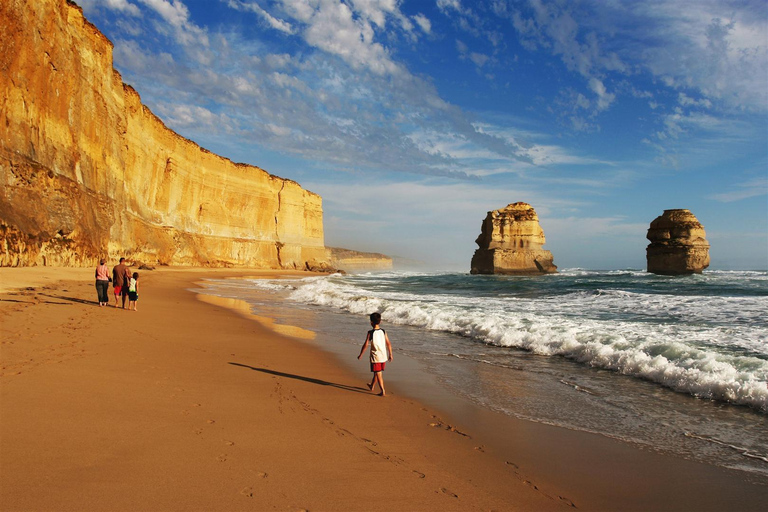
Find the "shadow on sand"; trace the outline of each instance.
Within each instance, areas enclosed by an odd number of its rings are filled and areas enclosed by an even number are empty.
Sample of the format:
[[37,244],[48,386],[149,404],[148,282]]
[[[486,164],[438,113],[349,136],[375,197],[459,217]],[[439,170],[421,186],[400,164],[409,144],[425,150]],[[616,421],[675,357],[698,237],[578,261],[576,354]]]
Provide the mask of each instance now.
[[[92,306],[99,306],[98,301],[93,301],[87,300],[71,297],[41,293],[39,295],[51,298],[74,302]],[[50,304],[67,304],[65,303],[60,303],[45,301]]]
[[330,382],[319,379],[293,374],[278,371],[265,368],[254,367],[240,363],[230,362],[228,364],[241,367],[260,372],[276,376],[289,378],[311,383],[325,386],[329,386],[349,391],[361,393],[370,394],[370,391],[362,388]]

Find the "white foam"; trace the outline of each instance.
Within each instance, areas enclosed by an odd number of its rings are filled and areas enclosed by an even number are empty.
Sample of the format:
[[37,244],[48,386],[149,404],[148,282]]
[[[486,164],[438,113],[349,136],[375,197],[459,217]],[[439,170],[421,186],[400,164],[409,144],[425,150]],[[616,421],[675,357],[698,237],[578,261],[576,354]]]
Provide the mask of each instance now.
[[387,322],[453,333],[498,346],[519,348],[543,355],[559,355],[591,366],[645,379],[700,397],[747,405],[768,413],[768,349],[768,327],[758,327],[768,308],[768,298],[698,297],[659,295],[613,290],[601,290],[541,298],[493,297],[410,293],[404,286],[385,287],[375,281],[388,279],[378,275],[359,278],[313,278],[291,283],[257,281],[262,289],[277,286],[290,291],[290,299],[301,303],[318,305],[362,315],[379,310]]

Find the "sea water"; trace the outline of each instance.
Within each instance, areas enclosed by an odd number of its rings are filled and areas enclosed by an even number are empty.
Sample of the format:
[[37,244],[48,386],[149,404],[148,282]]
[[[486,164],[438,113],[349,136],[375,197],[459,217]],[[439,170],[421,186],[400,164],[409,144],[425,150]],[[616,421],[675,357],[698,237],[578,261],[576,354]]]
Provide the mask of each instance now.
[[369,312],[379,311],[397,352],[411,357],[449,391],[480,406],[522,419],[600,434],[648,449],[747,472],[751,478],[768,481],[768,272],[714,271],[683,277],[658,276],[639,270],[599,271],[572,269],[544,276],[476,276],[460,273],[387,272],[268,280],[209,280],[205,293],[247,300],[256,312],[290,324],[302,317],[302,327],[315,331],[320,345],[347,344],[354,356],[364,336]]

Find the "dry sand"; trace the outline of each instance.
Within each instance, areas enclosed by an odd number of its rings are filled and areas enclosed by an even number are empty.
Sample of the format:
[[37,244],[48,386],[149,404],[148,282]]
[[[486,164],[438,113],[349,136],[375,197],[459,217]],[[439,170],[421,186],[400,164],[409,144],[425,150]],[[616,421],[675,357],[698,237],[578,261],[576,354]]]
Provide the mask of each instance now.
[[602,437],[516,420],[479,409],[443,392],[434,382],[420,381],[433,400],[426,406],[409,397],[407,386],[388,386],[389,397],[381,398],[368,392],[362,380],[331,355],[308,343],[313,334],[297,326],[268,329],[269,319],[251,317],[238,302],[201,299],[188,289],[205,276],[276,275],[257,271],[170,269],[142,272],[138,312],[98,307],[92,269],[0,269],[0,510],[209,510],[346,511],[405,510],[607,510],[759,510],[768,498],[768,485],[748,481],[743,474],[650,453]]

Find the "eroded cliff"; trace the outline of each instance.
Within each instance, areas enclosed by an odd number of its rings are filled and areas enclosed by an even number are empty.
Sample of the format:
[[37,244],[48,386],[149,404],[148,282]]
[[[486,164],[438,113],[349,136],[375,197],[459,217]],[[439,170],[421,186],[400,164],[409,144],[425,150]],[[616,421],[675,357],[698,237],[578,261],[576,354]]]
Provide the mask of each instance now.
[[541,249],[545,242],[545,237],[534,208],[529,203],[517,202],[498,210],[489,211],[483,222],[480,236],[475,240],[479,247],[474,253],[471,263],[471,274],[525,274],[556,273],[557,269],[553,262],[553,257],[550,251]]
[[210,152],[168,129],[141,101],[138,93],[124,83],[113,67],[112,43],[84,18],[81,8],[65,0],[3,0],[0,4],[0,232],[0,266],[58,265],[65,266],[90,265],[105,256],[158,264],[287,268],[321,268],[328,265],[329,255],[324,246],[322,199],[294,182],[274,176],[257,167],[233,162]]

